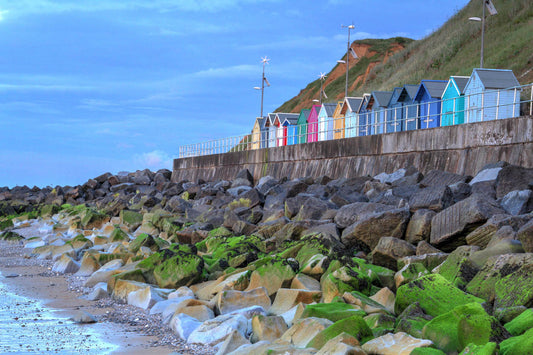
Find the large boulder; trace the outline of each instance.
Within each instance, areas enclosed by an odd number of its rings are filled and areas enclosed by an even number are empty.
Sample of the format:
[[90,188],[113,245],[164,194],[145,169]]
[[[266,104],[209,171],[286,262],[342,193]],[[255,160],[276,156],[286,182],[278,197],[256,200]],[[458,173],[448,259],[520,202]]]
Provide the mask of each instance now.
[[506,194],[502,199],[500,203],[503,209],[508,213],[512,215],[518,215],[530,212],[533,207],[533,191],[529,190],[519,190],[512,191]]
[[458,306],[474,302],[483,303],[484,300],[469,294],[465,293],[448,281],[442,276],[438,274],[431,274],[401,286],[397,291],[395,309],[396,315],[405,310],[411,304],[417,302],[427,315],[436,316],[447,312]]
[[362,346],[363,350],[370,354],[393,355],[410,355],[415,348],[424,348],[432,346],[433,344],[430,340],[424,339],[419,339],[403,332],[399,332],[395,334],[387,334],[369,341]]
[[216,309],[219,314],[225,314],[233,312],[237,310],[253,306],[261,306],[263,309],[268,310],[272,304],[266,289],[263,286],[249,291],[228,290],[219,293],[216,298]]
[[376,247],[381,237],[389,236],[402,239],[410,217],[409,209],[401,208],[399,209],[390,209],[380,212],[372,212],[358,215],[354,218],[355,222],[344,229],[341,236],[341,240],[343,244],[349,247],[356,247],[365,251],[371,251]]
[[476,194],[464,200],[459,202],[444,210],[438,213],[432,218],[430,240],[431,244],[445,251],[450,251],[461,245],[467,244],[465,239],[467,234],[487,221],[492,215],[505,213],[495,201]]
[[361,342],[365,341],[372,336],[372,332],[361,315],[357,315],[339,320],[327,328],[316,334],[313,338],[306,346],[318,349],[322,348],[327,342],[344,332],[356,338]]
[[460,182],[467,182],[468,177],[461,175],[448,172],[444,171],[434,170],[430,170],[424,177],[420,183],[421,186],[429,187],[430,186],[446,186],[454,184]]
[[530,221],[519,229],[517,233],[517,239],[521,242],[523,247],[526,252],[532,253],[533,251],[533,219],[530,220]]
[[397,263],[398,259],[416,254],[416,247],[404,240],[392,237],[381,237],[378,243],[371,253],[372,263],[376,265],[382,266],[393,270],[397,270]]
[[530,185],[533,180],[533,168],[527,168],[509,165],[504,167],[499,171],[498,176],[496,180],[496,196],[498,199],[503,197],[512,191],[519,190],[525,190],[530,189]]
[[415,211],[419,209],[429,209],[438,212],[448,207],[454,203],[453,196],[451,189],[445,185],[439,185],[437,186],[433,186],[422,189],[410,197],[409,202],[411,211]]
[[436,215],[436,212],[428,209],[418,209],[412,216],[409,222],[406,230],[405,237],[406,241],[413,243],[417,243],[420,241],[425,241],[429,240],[431,231],[431,222],[432,218]]

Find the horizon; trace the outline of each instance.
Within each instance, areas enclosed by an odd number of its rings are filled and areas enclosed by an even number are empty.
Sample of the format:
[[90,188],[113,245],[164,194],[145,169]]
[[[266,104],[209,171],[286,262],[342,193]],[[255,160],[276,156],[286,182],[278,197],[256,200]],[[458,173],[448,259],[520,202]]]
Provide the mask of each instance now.
[[[331,0],[318,4],[298,0],[287,4],[279,0],[155,1],[94,1],[90,3],[50,0],[0,1],[0,129],[2,133],[0,156],[0,186],[76,186],[107,172],[172,169],[172,160],[177,157],[178,146],[249,133],[260,110],[260,92],[253,88],[261,84],[262,65],[261,58],[267,55],[271,60],[264,72],[272,86],[265,88],[264,113],[272,112],[324,72],[329,71],[346,52],[347,31],[340,26],[355,23],[350,39],[405,37],[420,40],[435,31],[470,1],[452,0],[444,9],[440,1],[421,2],[412,0],[401,3],[390,0],[349,2],[344,0]],[[404,10],[406,6],[417,10],[410,12]]]

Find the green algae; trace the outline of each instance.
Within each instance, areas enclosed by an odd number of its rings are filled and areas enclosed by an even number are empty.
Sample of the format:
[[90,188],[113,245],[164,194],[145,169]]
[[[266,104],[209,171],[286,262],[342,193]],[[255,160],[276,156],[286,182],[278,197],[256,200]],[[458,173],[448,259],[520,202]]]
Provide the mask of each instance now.
[[513,336],[517,336],[522,334],[528,330],[533,328],[533,309],[530,308],[524,311],[519,315],[509,322],[504,324],[504,328]]
[[373,338],[373,333],[364,320],[359,314],[348,318],[341,319],[319,333],[308,343],[306,347],[311,347],[316,349],[320,349],[330,340],[344,332],[358,339],[362,343],[363,343]]
[[524,355],[533,355],[533,328],[527,331],[519,336],[512,337],[501,342],[500,345],[500,355],[513,355],[517,354]]
[[315,304],[311,304],[306,306],[300,318],[316,317],[321,318],[325,318],[331,320],[332,322],[336,322],[342,319],[351,317],[355,315],[364,316],[367,314],[365,312],[356,308],[352,305],[344,303],[319,303]]

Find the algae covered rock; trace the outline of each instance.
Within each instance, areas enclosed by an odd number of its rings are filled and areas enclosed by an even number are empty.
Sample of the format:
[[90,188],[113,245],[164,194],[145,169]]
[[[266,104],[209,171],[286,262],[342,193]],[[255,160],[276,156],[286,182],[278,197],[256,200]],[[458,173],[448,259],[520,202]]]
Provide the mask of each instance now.
[[456,287],[439,274],[431,274],[401,286],[397,291],[395,309],[397,315],[404,310],[411,304],[415,302],[419,302],[421,308],[429,315],[436,316],[450,311],[454,308],[461,305],[474,302],[483,303],[483,299],[473,296],[462,291]]
[[12,241],[16,241],[24,239],[22,236],[15,232],[9,230],[0,234],[0,240]]
[[129,246],[129,250],[134,253],[138,252],[141,247],[146,247],[154,251],[158,251],[158,250],[169,246],[169,243],[162,239],[158,237],[154,237],[145,233],[138,235],[133,241],[130,242]]
[[357,315],[363,316],[366,315],[364,311],[362,311],[358,308],[350,304],[336,302],[334,303],[325,303],[311,304],[306,306],[304,311],[301,316],[301,318],[315,317],[320,318],[325,318],[330,320],[334,322]]
[[423,309],[422,309],[417,301],[407,307],[398,317],[396,321],[395,326],[394,332],[404,332],[418,338],[422,338],[422,334],[423,328],[433,317],[425,313]]
[[359,314],[354,316],[342,319],[318,333],[313,338],[307,345],[307,347],[312,347],[316,349],[320,349],[329,341],[342,333],[346,333],[356,338],[362,343],[373,336],[372,332],[364,320]]
[[500,355],[512,355],[516,354],[525,355],[533,355],[533,328],[527,331],[522,335],[509,338],[500,343]]
[[448,312],[436,317],[425,325],[423,332],[423,337],[432,340],[438,348],[446,352],[462,351],[468,344],[472,343],[476,345],[484,345],[490,342],[500,342],[509,337],[508,332],[501,326],[496,318],[489,316],[479,303],[471,303],[459,306]]
[[292,280],[296,274],[299,268],[298,264],[294,259],[294,261],[277,257],[268,256],[254,262],[251,266],[253,270],[250,277],[250,281],[247,290],[249,290],[260,287],[265,287],[267,290],[269,295],[272,295],[278,291],[281,287],[289,287]]
[[181,286],[188,286],[201,280],[203,275],[204,267],[204,262],[202,258],[197,255],[194,247],[177,244],[170,245],[170,247],[152,255],[140,262],[137,266],[142,272],[148,282],[156,284],[160,287],[167,288],[177,288]]
[[490,342],[483,345],[477,345],[472,343],[467,345],[459,355],[497,355],[498,353],[497,348],[497,344],[493,342]]
[[519,315],[509,322],[504,325],[505,329],[512,335],[515,336],[523,334],[526,331],[533,328],[533,309],[530,308],[524,311]]
[[528,307],[533,305],[533,263],[528,263],[519,269],[497,281],[495,285],[495,296],[494,307],[497,308],[519,306],[524,306]]
[[341,296],[346,292],[359,291],[365,294],[369,294],[372,286],[370,277],[368,276],[362,271],[357,268],[345,266],[328,274],[324,274],[321,280],[321,288],[323,292],[323,302],[328,303],[332,301],[337,296]]

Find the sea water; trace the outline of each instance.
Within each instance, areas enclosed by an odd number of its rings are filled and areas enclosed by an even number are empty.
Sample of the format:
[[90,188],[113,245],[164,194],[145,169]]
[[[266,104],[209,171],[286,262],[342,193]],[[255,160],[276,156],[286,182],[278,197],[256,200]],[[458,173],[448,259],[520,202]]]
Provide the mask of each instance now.
[[18,295],[10,292],[2,282],[4,278],[0,272],[0,353],[31,354],[108,354],[118,349],[118,345],[111,344],[103,341],[93,325],[85,324],[78,324],[58,315],[54,310],[46,308],[40,301]]

